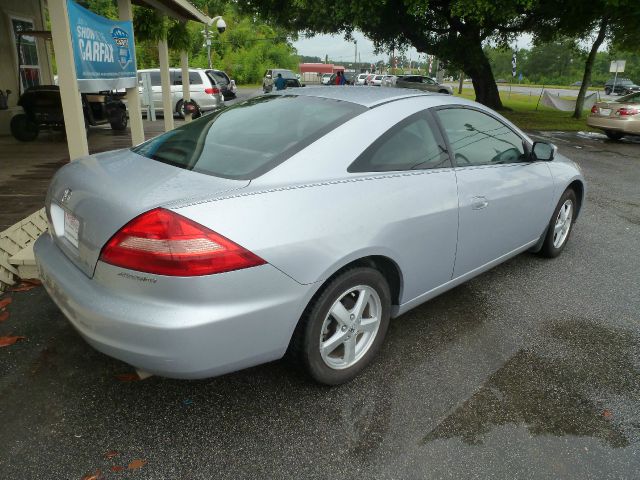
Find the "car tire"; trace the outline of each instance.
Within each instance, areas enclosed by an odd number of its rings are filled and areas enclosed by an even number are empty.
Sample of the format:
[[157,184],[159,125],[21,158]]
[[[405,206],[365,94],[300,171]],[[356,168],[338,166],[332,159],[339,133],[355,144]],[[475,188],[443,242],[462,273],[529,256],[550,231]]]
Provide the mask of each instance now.
[[610,95],[612,91],[611,89],[607,87],[607,88],[604,89],[604,91],[606,95]]
[[451,94],[450,93],[448,90],[442,89],[437,93],[447,94]]
[[38,136],[39,132],[39,128],[37,124],[29,119],[29,117],[25,114],[19,114],[14,116],[13,116],[10,122],[10,131],[15,138],[20,141],[26,142],[35,140]]
[[609,130],[605,130],[604,132],[607,137],[612,140],[619,140],[623,138],[624,137],[624,133],[616,131]]
[[184,103],[182,99],[176,103],[175,110],[176,113],[180,119],[184,119],[184,111],[183,106],[184,108]]
[[118,111],[114,113],[114,118],[110,121],[110,125],[113,130],[118,131],[122,131],[127,128],[128,122],[127,114],[125,109],[118,109]]
[[[176,112],[177,114],[180,119],[184,119],[185,118],[184,107],[184,102],[182,99],[177,102],[176,107]],[[195,104],[196,110],[192,115],[192,119],[196,119],[198,118],[202,115],[201,111],[199,107],[195,101],[191,100],[191,103]]]
[[568,241],[574,222],[577,210],[577,200],[575,192],[571,189],[567,189],[563,194],[558,203],[550,220],[540,254],[545,257],[552,258],[558,257],[564,249]]
[[[293,362],[304,367],[308,374],[319,383],[329,385],[337,385],[350,381],[362,371],[372,360],[381,347],[389,325],[390,317],[391,294],[387,281],[378,270],[368,267],[355,267],[344,271],[331,279],[308,305],[296,328],[289,347],[288,356]],[[360,310],[358,301],[362,299],[366,304]],[[341,318],[333,312],[341,311]],[[330,339],[335,340],[328,345]],[[326,347],[322,349],[323,341]]]

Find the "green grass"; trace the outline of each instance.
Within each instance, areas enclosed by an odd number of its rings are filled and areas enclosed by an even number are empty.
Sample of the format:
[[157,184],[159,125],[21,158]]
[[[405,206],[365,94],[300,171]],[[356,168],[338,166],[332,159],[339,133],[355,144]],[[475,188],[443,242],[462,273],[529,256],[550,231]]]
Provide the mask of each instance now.
[[[580,88],[579,86],[565,85],[541,84],[531,84],[513,83],[512,86],[516,87],[521,87],[540,88],[544,87],[546,89],[556,89],[575,90],[579,90]],[[604,88],[601,86],[595,85],[590,85],[589,90]],[[498,83],[497,86],[506,86],[511,85],[507,82],[505,83]],[[470,85],[472,82],[465,82],[464,85]],[[452,82],[457,83],[458,82]]]
[[[529,95],[504,92],[499,92],[503,105],[510,110],[501,111],[500,113],[519,127],[524,130],[549,131],[598,131],[586,125],[587,110],[582,119],[578,120],[571,117],[572,112],[563,112],[541,105],[536,109],[539,95]],[[468,99],[475,100],[475,96],[472,89],[463,89],[463,94],[455,96],[460,96]]]

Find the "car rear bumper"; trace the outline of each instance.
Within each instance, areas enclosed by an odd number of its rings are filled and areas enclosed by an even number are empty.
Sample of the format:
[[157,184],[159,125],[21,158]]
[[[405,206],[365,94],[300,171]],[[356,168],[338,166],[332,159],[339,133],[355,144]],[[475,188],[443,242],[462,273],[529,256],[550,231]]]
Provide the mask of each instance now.
[[640,119],[634,119],[627,117],[603,117],[591,115],[587,119],[587,124],[590,126],[601,129],[640,135]]
[[126,270],[99,262],[92,280],[76,268],[46,233],[37,240],[34,249],[44,286],[52,299],[87,342],[100,351],[150,373],[176,378],[204,378],[218,375],[277,359],[284,355],[293,331],[310,295],[310,285],[301,285],[270,265],[203,277],[165,277]]

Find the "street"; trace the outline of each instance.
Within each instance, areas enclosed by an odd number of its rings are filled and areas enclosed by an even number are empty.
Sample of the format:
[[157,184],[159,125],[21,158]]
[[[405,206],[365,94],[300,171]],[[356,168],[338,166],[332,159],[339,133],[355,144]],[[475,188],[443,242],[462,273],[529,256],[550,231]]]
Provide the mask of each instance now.
[[[547,132],[542,137],[557,144],[562,152],[579,163],[588,182],[587,201],[565,251],[553,261],[525,253],[392,321],[384,347],[372,366],[348,385],[332,388],[317,386],[283,360],[206,381],[179,381],[156,377],[128,382],[132,367],[96,352],[77,335],[41,287],[10,294],[9,318],[0,324],[0,335],[23,335],[25,340],[0,350],[0,471],[5,479],[80,479],[99,470],[104,478],[177,479],[332,479],[521,478],[606,479],[636,478],[639,467],[640,417],[640,275],[640,146],[636,140],[608,141],[602,135]],[[125,468],[136,460],[147,462],[130,471]]]

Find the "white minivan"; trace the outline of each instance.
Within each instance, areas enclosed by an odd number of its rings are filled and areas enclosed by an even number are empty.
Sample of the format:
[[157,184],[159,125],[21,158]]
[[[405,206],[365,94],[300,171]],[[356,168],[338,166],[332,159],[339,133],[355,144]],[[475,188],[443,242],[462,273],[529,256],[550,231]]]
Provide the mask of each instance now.
[[[189,73],[190,91],[191,101],[196,103],[197,109],[196,118],[202,112],[212,110],[224,103],[224,98],[214,75],[209,74],[205,69],[190,69]],[[173,112],[182,118],[184,115],[182,84],[182,73],[181,69],[172,69],[170,71],[171,99]],[[143,69],[138,71],[138,77],[141,91],[142,89],[142,74],[149,73],[153,100],[156,112],[163,113],[162,90],[159,69]]]

